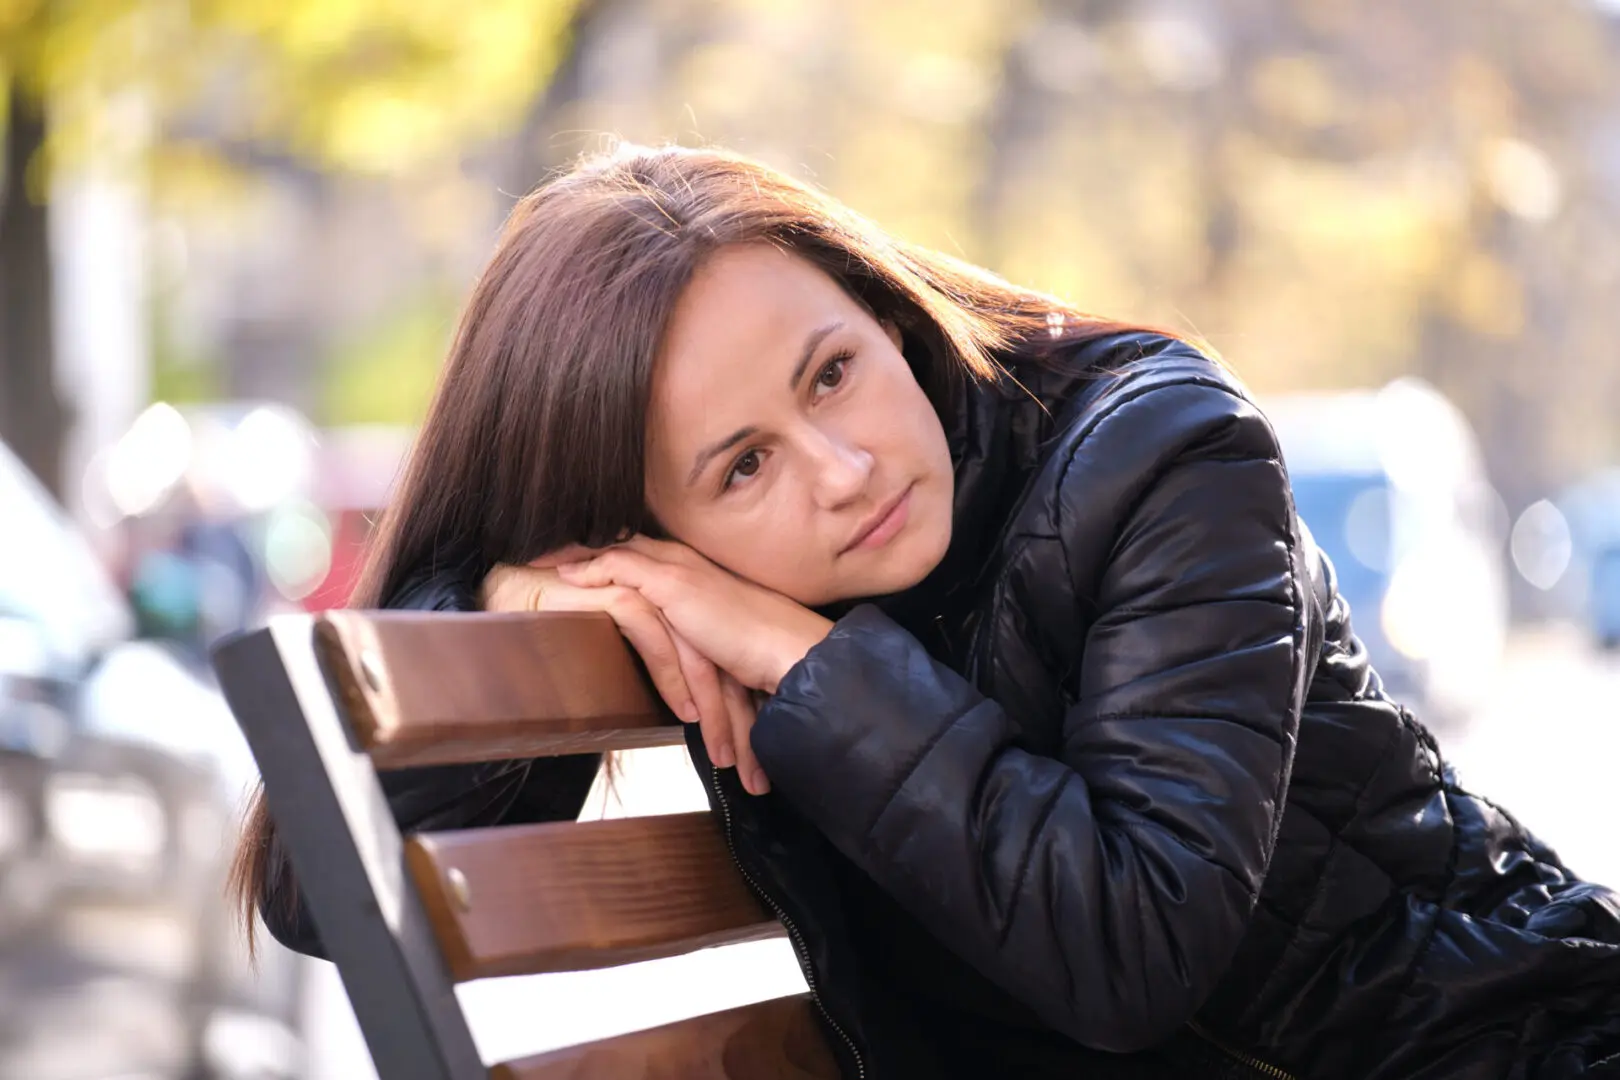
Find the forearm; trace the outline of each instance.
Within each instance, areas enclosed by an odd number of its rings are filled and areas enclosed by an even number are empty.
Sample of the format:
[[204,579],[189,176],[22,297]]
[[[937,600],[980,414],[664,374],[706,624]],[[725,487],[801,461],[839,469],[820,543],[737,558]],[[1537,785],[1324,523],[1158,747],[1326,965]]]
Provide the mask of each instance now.
[[[1245,926],[1254,896],[1226,864],[1248,858],[1243,836],[1226,818],[1249,816],[1248,808],[1221,810],[1214,799],[1189,798],[1157,819],[1136,813],[1115,791],[1095,790],[1071,764],[1020,750],[1016,727],[999,706],[932,659],[915,640],[869,607],[850,614],[789,676],[759,716],[753,744],[778,791],[944,943],[1074,1039],[1097,1048],[1123,1051],[1153,1044],[1191,1016],[1225,968]],[[1275,744],[1257,738],[1241,775],[1194,774],[1188,782],[1231,792],[1244,782],[1269,792],[1279,764]],[[1156,765],[1144,758],[1136,778],[1151,783]]]

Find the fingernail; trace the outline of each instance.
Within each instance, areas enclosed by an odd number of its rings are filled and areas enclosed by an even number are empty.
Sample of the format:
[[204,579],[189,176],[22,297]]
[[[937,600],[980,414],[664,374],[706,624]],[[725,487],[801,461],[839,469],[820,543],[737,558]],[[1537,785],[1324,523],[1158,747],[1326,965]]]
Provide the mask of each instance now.
[[718,747],[714,756],[714,764],[721,768],[731,768],[735,763],[735,756],[732,749],[729,745],[723,745]]
[[759,795],[764,795],[770,792],[770,783],[763,769],[757,769],[754,774],[754,794]]

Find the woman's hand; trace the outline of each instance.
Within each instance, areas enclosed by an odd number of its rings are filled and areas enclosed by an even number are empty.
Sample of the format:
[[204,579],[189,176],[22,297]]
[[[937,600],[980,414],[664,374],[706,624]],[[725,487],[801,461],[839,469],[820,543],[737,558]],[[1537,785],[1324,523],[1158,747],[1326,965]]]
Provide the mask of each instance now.
[[[657,691],[674,713],[685,722],[700,724],[711,761],[719,767],[737,766],[744,788],[757,795],[768,791],[768,783],[752,752],[748,736],[754,721],[754,705],[747,689],[713,663],[675,631],[651,603],[632,588],[621,586],[591,587],[566,583],[554,567],[497,565],[485,578],[479,594],[483,610],[509,612],[567,611],[600,611],[608,614],[640,656]],[[576,548],[536,561],[543,564],[590,554],[589,549]]]
[[564,582],[583,587],[629,587],[652,603],[679,636],[746,687],[773,694],[782,677],[832,628],[832,623],[789,598],[729,573],[683,544],[637,536],[582,561],[564,563],[556,568]]

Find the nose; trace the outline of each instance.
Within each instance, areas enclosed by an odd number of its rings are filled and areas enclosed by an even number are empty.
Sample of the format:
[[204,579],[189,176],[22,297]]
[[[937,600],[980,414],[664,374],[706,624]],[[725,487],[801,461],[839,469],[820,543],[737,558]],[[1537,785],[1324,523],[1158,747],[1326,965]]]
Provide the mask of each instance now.
[[811,442],[811,456],[815,472],[814,487],[817,502],[821,509],[838,509],[858,500],[868,491],[874,463],[872,453],[834,432],[820,432]]

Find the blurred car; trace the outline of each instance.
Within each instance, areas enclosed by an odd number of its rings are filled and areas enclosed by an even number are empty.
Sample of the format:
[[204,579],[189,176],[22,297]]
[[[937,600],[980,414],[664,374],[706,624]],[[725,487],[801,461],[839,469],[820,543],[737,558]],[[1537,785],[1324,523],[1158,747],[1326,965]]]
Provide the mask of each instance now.
[[1293,395],[1265,402],[1283,448],[1299,514],[1335,567],[1341,593],[1351,607],[1353,625],[1392,697],[1409,705],[1432,727],[1460,724],[1477,708],[1505,645],[1508,596],[1503,511],[1484,471],[1475,435],[1456,406],[1427,384],[1417,379],[1400,379],[1379,390]]
[[[131,988],[129,1006],[148,1010],[147,1030],[132,1033],[126,1048],[80,1038],[80,1046],[127,1060],[86,1059],[61,1075],[132,1075],[216,1079],[297,1076],[296,984],[284,957],[271,955],[263,978],[255,978],[243,955],[221,892],[235,807],[254,775],[252,760],[220,696],[159,643],[132,639],[136,620],[88,544],[27,470],[0,446],[0,724],[0,965],[18,966],[0,985],[29,991],[0,1005],[14,1022],[0,1039],[0,1074],[42,1076],[72,1051],[71,1034],[96,1027],[93,1004],[110,984]],[[54,1025],[70,1037],[49,1054],[3,1043],[37,1037]]]
[[0,935],[30,914],[44,909],[50,899],[44,889],[45,840],[43,807],[46,776],[50,770],[50,752],[65,736],[64,688],[44,676],[34,634],[0,614]]
[[1609,650],[1620,650],[1620,546],[1610,546],[1600,550],[1593,559],[1590,573],[1589,614],[1592,627],[1599,644]]
[[322,611],[347,604],[362,572],[376,520],[380,517],[415,437],[415,430],[399,426],[360,425],[327,429],[321,433],[316,480],[310,495],[330,522],[330,555],[324,577],[298,601],[306,611]]
[[1601,647],[1620,648],[1620,468],[1609,468],[1587,475],[1560,494],[1557,503],[1568,524],[1572,547],[1570,572],[1564,576],[1568,611],[1583,621]]
[[311,495],[322,479],[319,433],[302,414],[279,403],[233,399],[177,407],[160,401],[147,408],[109,449],[97,457],[85,476],[86,502],[106,518],[119,520],[126,541],[125,570],[141,631],[180,645],[196,668],[206,670],[209,645],[222,636],[263,621],[270,613],[286,610],[321,582],[331,559],[331,524]]

